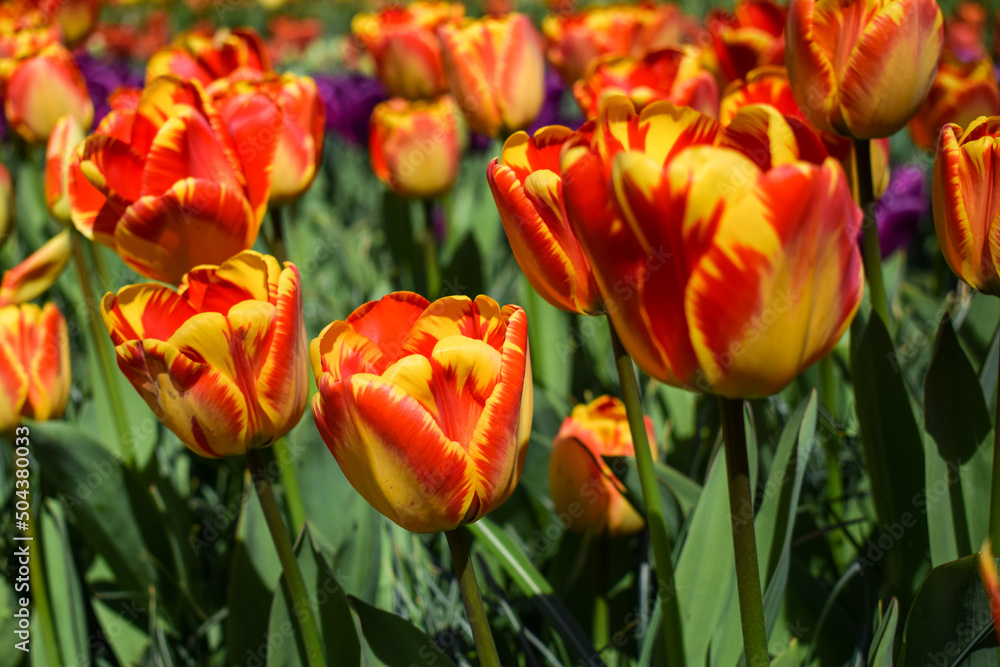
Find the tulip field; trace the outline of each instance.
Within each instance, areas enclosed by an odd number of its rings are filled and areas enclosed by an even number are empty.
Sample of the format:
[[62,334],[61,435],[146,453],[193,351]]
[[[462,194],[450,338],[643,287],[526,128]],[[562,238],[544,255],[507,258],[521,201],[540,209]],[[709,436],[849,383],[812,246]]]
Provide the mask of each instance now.
[[996,2],[944,0],[682,0],[678,2],[306,0],[5,0],[0,18],[0,666],[317,667],[650,667],[976,667],[1000,664],[1000,240],[1000,12]]

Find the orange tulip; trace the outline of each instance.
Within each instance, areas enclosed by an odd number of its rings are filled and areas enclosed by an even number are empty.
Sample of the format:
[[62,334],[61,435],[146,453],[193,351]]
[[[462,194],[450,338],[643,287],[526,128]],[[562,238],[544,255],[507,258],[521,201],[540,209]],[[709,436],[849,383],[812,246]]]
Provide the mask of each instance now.
[[247,250],[217,266],[201,266],[186,274],[177,290],[155,283],[130,285],[105,296],[101,304],[102,318],[115,346],[119,367],[160,420],[192,451],[208,458],[238,455],[270,445],[299,423],[309,394],[306,339],[302,313],[300,275],[294,265],[286,262],[283,269],[275,258]]
[[965,1],[959,3],[955,8],[953,14],[945,20],[945,40],[944,53],[948,56],[964,62],[970,62],[984,59],[988,57],[988,52],[984,43],[984,31],[988,16],[985,7],[976,2]]
[[451,188],[458,174],[464,137],[459,112],[451,96],[445,95],[435,100],[410,102],[402,98],[395,98],[378,104],[372,112],[369,141],[369,152],[374,173],[388,187],[401,196],[419,198],[431,198],[442,194]]
[[934,150],[941,128],[949,122],[964,127],[980,116],[990,116],[1000,114],[1000,87],[995,76],[992,61],[988,58],[968,63],[943,57],[933,84],[926,99],[908,125],[911,137],[915,145],[924,150]]
[[[635,452],[624,405],[618,398],[603,396],[585,405],[577,405],[563,423],[553,442],[549,466],[549,486],[556,513],[561,517],[569,530],[617,536],[632,534],[642,529],[645,523],[642,517],[622,494],[624,487],[604,460],[603,456],[634,456]],[[655,461],[655,440],[652,421],[645,416],[645,424]]]
[[115,249],[127,265],[146,277],[176,284],[189,269],[202,264],[218,264],[254,244],[266,208],[278,135],[273,128],[282,127],[282,111],[266,94],[248,95],[219,112],[196,81],[183,83],[172,77],[163,77],[146,86],[138,102],[131,94],[116,99],[122,105],[114,109],[77,151],[68,174],[72,221],[86,237]]
[[15,210],[14,199],[14,192],[10,172],[4,165],[0,164],[0,247],[4,244],[8,236],[12,234],[12,230]]
[[944,42],[943,18],[936,0],[792,0],[789,7],[787,42],[787,64],[793,92],[800,107],[812,123],[824,130],[859,139],[888,137],[903,127],[917,111],[931,88]]
[[995,559],[992,552],[991,543],[988,538],[982,546],[978,560],[981,579],[989,600],[990,610],[993,621],[993,626],[999,640],[1000,638],[1000,578],[998,574]]
[[977,118],[964,132],[960,126],[952,124],[945,125],[941,132],[934,164],[932,196],[934,222],[940,246],[948,265],[957,276],[981,293],[1000,295],[1000,247],[996,240],[1000,231],[997,227],[998,211],[1000,207],[1000,183],[994,176],[1000,169],[1000,116]]
[[104,4],[103,0],[36,0],[34,3],[45,17],[54,17],[60,29],[65,43],[72,45],[80,44],[93,30],[96,25]]
[[784,64],[786,8],[771,0],[740,0],[731,13],[725,10],[712,10],[705,19],[712,39],[713,49],[705,52],[706,60],[717,72],[720,83],[724,85],[734,80],[745,78],[750,71],[760,66]]
[[413,100],[431,98],[447,92],[441,48],[436,32],[438,27],[463,18],[465,11],[463,4],[448,2],[415,2],[406,6],[392,5],[375,14],[363,13],[355,15],[351,25],[353,35],[372,56],[380,79],[390,95]]
[[0,434],[9,433],[24,418],[39,420],[59,419],[66,407],[70,388],[70,367],[68,333],[65,319],[59,309],[51,302],[42,307],[30,303],[21,305],[8,305],[0,308]]
[[69,262],[71,255],[70,231],[64,230],[43,245],[19,264],[4,273],[0,285],[0,307],[27,302],[40,295],[56,281]]
[[229,29],[221,28],[215,31],[198,29],[183,33],[177,37],[171,45],[154,53],[147,64],[146,77],[147,84],[162,76],[174,76],[182,80],[193,80],[206,86],[216,79],[225,77],[244,69],[261,72],[271,72],[272,68],[265,44],[259,35],[250,28]]
[[596,314],[603,311],[603,305],[588,261],[570,226],[565,210],[559,160],[561,148],[575,134],[566,128],[551,126],[538,130],[532,138],[523,132],[516,133],[505,142],[500,159],[491,162],[486,175],[514,256],[531,285],[546,301],[563,310],[585,314]]
[[787,120],[773,107],[762,105],[743,108],[728,127],[690,109],[656,101],[637,114],[627,98],[612,98],[603,108],[589,139],[583,134],[562,149],[561,166],[567,214],[593,270],[604,302],[627,351],[648,374],[666,383],[731,397],[760,396],[775,393],[832,348],[846,329],[860,303],[863,291],[863,272],[857,240],[863,214],[853,201],[841,167],[830,157],[815,163],[801,149]]
[[568,86],[585,77],[592,62],[606,56],[622,56],[630,54],[643,31],[649,10],[642,6],[614,5],[594,7],[578,13],[563,15],[558,14],[546,16],[541,26],[546,39],[548,60],[560,74]]
[[[256,94],[263,94],[276,104],[281,113],[274,118],[275,125],[263,130],[278,134],[273,163],[271,190],[269,200],[271,204],[283,204],[298,198],[309,188],[317,172],[322,156],[325,134],[325,107],[312,78],[288,73],[281,75],[262,73],[255,70],[245,69],[226,78],[215,80],[206,91],[215,103],[224,119],[238,113]],[[237,152],[252,154],[257,149],[251,146],[237,146]]]
[[84,130],[74,116],[66,115],[58,121],[49,137],[46,153],[45,188],[45,198],[48,209],[57,220],[65,224],[71,223],[68,189],[68,174],[75,150],[83,141],[85,137]]
[[501,307],[489,297],[446,297],[431,303],[414,293],[398,292],[359,307],[344,321],[332,322],[310,345],[310,355],[319,391],[312,404],[317,427],[350,483],[373,507],[405,529],[417,532],[445,531],[478,520],[501,505],[516,488],[524,464],[532,414],[532,388],[525,312],[515,305]]
[[625,95],[631,98],[638,109],[655,100],[668,100],[679,106],[688,106],[713,117],[717,115],[719,103],[719,89],[714,77],[702,65],[694,51],[671,48],[653,52],[641,59],[624,56],[599,61],[592,67],[587,77],[574,85],[573,93],[588,119],[598,114],[602,100],[614,95]]
[[59,119],[66,115],[73,115],[83,128],[89,128],[93,119],[94,108],[83,77],[69,52],[60,44],[50,44],[39,51],[1,66],[4,100],[4,111],[8,122],[23,139],[30,143],[45,143]]
[[505,136],[530,124],[538,114],[544,101],[544,59],[541,39],[528,17],[517,12],[500,16],[490,16],[474,20],[468,19],[457,25],[445,25],[438,29],[443,47],[446,75],[451,92],[472,131],[496,137]]

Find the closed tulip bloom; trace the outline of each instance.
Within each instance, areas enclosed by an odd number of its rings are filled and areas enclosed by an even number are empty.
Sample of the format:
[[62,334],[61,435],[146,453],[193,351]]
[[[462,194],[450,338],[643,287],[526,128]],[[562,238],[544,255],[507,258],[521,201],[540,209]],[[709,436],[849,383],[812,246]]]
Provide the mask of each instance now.
[[713,75],[703,67],[695,51],[670,48],[651,53],[641,59],[624,56],[600,61],[593,66],[586,78],[576,83],[573,88],[574,95],[586,117],[591,118],[598,114],[602,101],[614,95],[624,95],[630,97],[638,109],[655,100],[668,100],[679,106],[688,106],[713,117],[717,116],[719,103],[719,88]]
[[712,48],[705,51],[706,60],[716,71],[721,85],[725,85],[734,80],[745,78],[750,71],[758,67],[783,64],[785,56],[785,41],[784,37],[787,9],[772,0],[740,0],[731,12],[724,10],[712,10],[705,19],[712,41]]
[[[635,452],[624,405],[619,399],[609,396],[602,396],[587,404],[577,405],[563,423],[553,442],[549,466],[549,486],[556,513],[569,518],[567,528],[575,532],[592,532],[614,536],[628,535],[639,531],[646,525],[642,517],[623,495],[624,486],[601,457],[633,457]],[[655,461],[655,440],[652,421],[645,416],[645,424]]]
[[942,129],[935,158],[932,186],[933,214],[938,240],[947,263],[956,275],[978,291],[987,294],[1000,295],[1000,229],[997,224],[1000,201],[1000,184],[994,175],[1000,167],[1000,116],[977,118],[964,132],[960,126],[949,124]]
[[446,74],[451,92],[472,131],[496,137],[504,136],[530,125],[541,109],[544,101],[544,57],[541,39],[528,17],[517,12],[500,16],[490,16],[474,20],[468,19],[457,25],[444,25],[439,30],[444,52]]
[[238,455],[270,445],[296,425],[302,416],[308,395],[308,364],[299,272],[293,264],[285,262],[283,269],[275,258],[247,250],[217,266],[200,266],[185,275],[178,289],[154,283],[130,285],[104,296],[100,311],[116,351],[119,367],[159,419],[192,451],[208,458]]
[[46,142],[57,123],[63,116],[73,115],[82,127],[89,128],[93,119],[94,109],[86,84],[70,53],[59,44],[52,44],[29,56],[18,59],[8,67],[0,69],[3,73],[4,110],[8,123],[26,142],[38,144]]
[[734,397],[764,396],[777,392],[836,344],[858,308],[863,292],[863,271],[856,241],[862,216],[850,193],[843,171],[831,157],[815,163],[810,152],[801,149],[787,120],[773,107],[762,105],[743,108],[728,127],[690,109],[656,101],[637,114],[628,99],[612,98],[604,107],[589,139],[583,136],[563,149],[561,161],[567,213],[591,266],[612,321],[626,349],[645,372],[668,384]]
[[793,92],[802,110],[813,124],[827,131],[858,139],[888,137],[903,127],[917,111],[933,84],[944,41],[943,17],[936,0],[792,0],[789,6],[786,61]]
[[524,132],[517,132],[505,142],[500,158],[492,160],[487,173],[488,181],[513,253],[524,274],[534,289],[549,303],[563,310],[585,314],[602,313],[603,306],[589,263],[569,224],[565,209],[559,159],[562,147],[575,133],[565,127],[551,126],[540,129],[531,138]]
[[451,188],[458,174],[464,137],[459,112],[452,98],[446,94],[435,100],[410,102],[399,97],[377,104],[372,113],[370,129],[369,152],[374,173],[385,184],[396,193],[404,197],[429,198],[439,196]]
[[415,2],[406,6],[392,5],[376,13],[358,13],[351,22],[352,33],[373,57],[378,76],[390,95],[412,100],[432,98],[447,92],[440,42],[436,33],[438,27],[464,17],[464,5],[448,2]]
[[13,186],[11,176],[9,171],[4,165],[0,164],[0,246],[3,246],[8,237],[12,232],[15,211]]
[[59,309],[51,302],[42,307],[28,303],[21,305],[8,305],[0,308],[0,434],[9,433],[24,417],[42,421],[60,418],[66,408],[71,384],[68,333],[65,319]]
[[267,206],[275,150],[282,121],[282,110],[265,94],[246,95],[220,112],[196,82],[183,83],[172,77],[162,77],[146,87],[139,99],[129,95],[118,99],[122,105],[111,112],[77,150],[68,175],[72,222],[86,237],[115,249],[126,264],[145,277],[177,284],[188,270],[202,264],[218,264],[253,245]]
[[350,483],[373,507],[405,529],[417,532],[447,531],[478,520],[501,505],[515,489],[523,469],[532,415],[532,388],[525,312],[515,305],[501,307],[489,297],[445,297],[432,303],[414,293],[398,292],[359,307],[344,321],[333,321],[310,345],[310,355],[319,391],[312,400],[316,426]]
[[49,138],[46,153],[45,184],[45,198],[48,209],[59,222],[69,225],[71,221],[68,188],[68,174],[75,150],[83,141],[85,137],[84,130],[75,117],[68,115],[60,119],[54,128]]
[[603,57],[628,55],[632,52],[645,27],[649,12],[649,8],[627,5],[596,6],[577,13],[547,15],[542,23],[542,30],[547,43],[547,59],[560,74],[567,85],[571,85],[586,75],[592,63]]
[[1000,87],[995,76],[992,61],[988,58],[972,62],[963,62],[943,56],[933,84],[925,101],[908,125],[911,137],[915,145],[924,150],[931,150],[935,148],[941,128],[951,122],[964,128],[980,116],[990,116],[1000,114]]
[[4,272],[0,285],[0,308],[9,304],[20,304],[31,300],[45,292],[58,278],[70,260],[71,254],[70,231],[64,230],[51,239],[17,265]]
[[223,78],[243,69],[261,72],[271,72],[272,67],[265,43],[255,31],[249,28],[228,29],[221,28],[215,31],[199,29],[180,34],[171,45],[159,50],[151,56],[146,68],[146,80],[148,84],[160,76],[174,76],[182,80],[193,80],[205,86],[219,78]]

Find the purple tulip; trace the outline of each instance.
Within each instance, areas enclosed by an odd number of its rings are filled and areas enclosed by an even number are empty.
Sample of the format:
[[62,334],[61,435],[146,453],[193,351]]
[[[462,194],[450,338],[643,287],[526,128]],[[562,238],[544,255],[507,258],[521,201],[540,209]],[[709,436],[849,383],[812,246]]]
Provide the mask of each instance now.
[[326,123],[328,128],[350,143],[367,147],[370,117],[375,106],[388,97],[379,80],[359,74],[350,73],[338,75],[318,75],[313,77],[326,108]]
[[96,58],[81,48],[74,52],[74,58],[86,82],[88,90],[94,105],[94,117],[93,126],[96,127],[109,111],[108,97],[118,89],[124,87],[131,87],[142,88],[144,79],[141,69],[136,69],[128,60],[105,58]]
[[876,207],[876,218],[882,257],[885,258],[897,250],[908,247],[921,219],[929,208],[929,198],[926,186],[926,175],[923,169],[913,166],[901,166],[893,169],[889,185]]

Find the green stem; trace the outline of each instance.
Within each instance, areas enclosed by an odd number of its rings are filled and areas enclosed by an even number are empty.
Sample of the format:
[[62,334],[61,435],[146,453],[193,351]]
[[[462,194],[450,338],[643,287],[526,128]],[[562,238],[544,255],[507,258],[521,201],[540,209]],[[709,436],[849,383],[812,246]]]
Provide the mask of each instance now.
[[292,533],[298,535],[306,521],[306,513],[302,494],[294,464],[294,460],[288,444],[287,438],[283,437],[273,444],[272,450],[277,463],[287,506],[292,524]]
[[[37,511],[33,511],[22,534],[27,540],[19,542],[19,545],[28,545],[29,553],[33,553],[29,565],[29,582],[32,592],[32,598],[37,616],[41,626],[42,641],[50,664],[63,664],[60,648],[50,605],[46,578],[43,570],[44,566],[44,560],[40,542],[36,539],[39,532],[36,528],[36,523],[41,521],[41,507]],[[37,490],[41,499],[41,481],[36,473],[32,482],[32,488]]]
[[129,426],[117,381],[117,377],[107,347],[110,339],[98,321],[99,309],[92,287],[84,257],[82,235],[72,230],[71,235],[75,263],[85,308],[84,317],[87,321],[109,398],[113,415],[118,432],[118,439],[121,446],[124,463],[129,467],[133,459],[133,438],[129,437]]
[[285,263],[288,259],[284,235],[284,206],[274,206],[270,208],[272,231],[272,236],[267,244],[271,255],[275,257],[281,265]]
[[469,554],[467,535],[462,527],[445,532],[452,556],[453,564],[459,583],[469,622],[471,626],[480,664],[484,667],[500,667],[500,662],[476,579],[475,570]]
[[636,461],[653,551],[655,566],[659,580],[659,598],[662,615],[661,631],[664,650],[669,667],[685,666],[684,641],[676,590],[670,541],[667,533],[658,483],[644,420],[637,379],[631,358],[626,351],[610,319],[609,320],[612,347],[619,375],[622,395],[635,450]]
[[307,662],[310,667],[324,667],[325,656],[311,602],[308,597],[304,580],[295,557],[294,551],[274,497],[266,465],[260,450],[249,450],[245,455],[259,500],[280,561],[297,622],[300,628],[307,656]]
[[592,638],[595,648],[600,652],[608,645],[610,638],[610,629],[609,606],[607,598],[608,582],[608,568],[607,560],[609,545],[609,537],[605,530],[591,542],[594,550],[594,565],[597,594],[594,603],[592,622]]
[[768,667],[769,661],[755,535],[753,509],[753,495],[751,486],[743,410],[743,401],[719,396],[719,402],[722,419],[736,569],[738,595],[742,630],[747,667]]
[[874,207],[875,200],[869,140],[855,139],[854,143],[856,167],[858,176],[859,205],[864,213],[863,230],[863,256],[865,272],[869,283],[872,308],[878,313],[884,323],[888,326],[888,313],[881,269],[881,253]]
[[424,218],[424,227],[420,240],[424,253],[424,260],[426,281],[427,297],[432,300],[440,295],[442,281],[438,258],[438,249],[433,227],[433,212],[434,200],[430,199],[422,199]]
[[1000,515],[1000,387],[996,392],[994,442],[989,519],[989,537],[995,549],[1000,548]]

